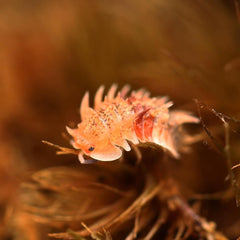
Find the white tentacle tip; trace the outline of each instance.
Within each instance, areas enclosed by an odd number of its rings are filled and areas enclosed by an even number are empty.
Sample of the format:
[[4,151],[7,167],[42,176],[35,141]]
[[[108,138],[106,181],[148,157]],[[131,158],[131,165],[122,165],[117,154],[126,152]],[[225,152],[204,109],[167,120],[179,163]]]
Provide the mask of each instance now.
[[73,136],[74,134],[74,129],[72,129],[67,126],[65,127],[69,135]]

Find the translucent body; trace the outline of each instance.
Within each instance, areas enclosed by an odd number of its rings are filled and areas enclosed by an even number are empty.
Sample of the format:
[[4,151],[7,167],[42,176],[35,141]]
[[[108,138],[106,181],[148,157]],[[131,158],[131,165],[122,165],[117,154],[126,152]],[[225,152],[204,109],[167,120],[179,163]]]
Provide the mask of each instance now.
[[173,156],[178,157],[178,127],[185,123],[198,123],[199,119],[184,111],[169,111],[169,108],[174,104],[168,100],[167,97],[160,97],[150,98],[149,93],[142,89],[132,92],[127,98],[127,95],[130,87],[126,86],[115,96],[117,88],[116,84],[112,86],[103,101],[103,96],[104,86],[100,87],[95,95],[94,108],[89,107],[89,95],[86,93],[81,103],[80,112],[82,120],[78,125],[76,129],[71,129],[67,127],[67,131],[73,138],[71,142],[72,146],[79,151],[78,157],[81,162],[85,161],[82,155],[87,155],[94,159],[104,161],[110,161],[118,159],[122,156],[122,150],[131,151],[130,143],[136,145],[140,143],[154,143],[168,150]]

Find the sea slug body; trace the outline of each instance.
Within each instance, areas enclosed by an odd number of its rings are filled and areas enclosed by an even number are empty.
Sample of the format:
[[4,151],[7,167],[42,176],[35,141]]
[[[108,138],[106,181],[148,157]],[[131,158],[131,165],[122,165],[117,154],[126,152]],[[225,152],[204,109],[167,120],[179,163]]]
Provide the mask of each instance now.
[[158,145],[170,152],[174,157],[179,158],[178,147],[178,127],[185,123],[199,123],[199,118],[192,116],[189,112],[183,111],[170,111],[169,108],[174,104],[165,97],[155,97],[151,98],[149,92],[143,89],[139,89],[128,94],[130,88],[126,84],[116,95],[117,85],[113,84],[103,100],[104,87],[100,86],[95,96],[94,103],[94,108],[89,107],[89,96],[88,91],[84,96],[81,103],[80,112],[82,121],[77,126],[77,128],[73,129],[67,127],[67,131],[72,137],[71,143],[74,148],[80,152],[78,154],[79,160],[83,163],[87,162],[82,155],[86,155],[96,160],[105,161],[112,161],[118,159],[122,156],[122,150],[130,151],[132,144],[136,145],[140,143],[153,143]]

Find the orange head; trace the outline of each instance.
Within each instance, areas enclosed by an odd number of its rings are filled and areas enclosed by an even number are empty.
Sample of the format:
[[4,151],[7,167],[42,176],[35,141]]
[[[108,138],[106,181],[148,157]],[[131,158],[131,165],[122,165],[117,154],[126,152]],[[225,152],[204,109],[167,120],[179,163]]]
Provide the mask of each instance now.
[[90,132],[88,132],[87,136],[85,133],[84,135],[84,130],[81,125],[80,123],[78,127],[79,128],[73,129],[67,127],[68,132],[73,138],[71,142],[72,146],[76,149],[81,150],[78,155],[79,159],[82,162],[86,162],[82,155],[85,155],[97,160],[104,161],[112,161],[120,158],[122,154],[122,152],[119,147],[114,146],[109,140],[107,135],[105,134],[101,135],[100,137],[96,137],[96,129],[92,128]]

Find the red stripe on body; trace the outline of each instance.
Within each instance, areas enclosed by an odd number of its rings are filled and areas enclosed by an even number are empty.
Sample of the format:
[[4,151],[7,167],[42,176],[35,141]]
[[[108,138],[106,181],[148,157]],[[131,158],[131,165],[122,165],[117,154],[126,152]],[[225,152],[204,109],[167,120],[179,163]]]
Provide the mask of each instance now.
[[154,123],[154,117],[152,116],[148,113],[147,112],[145,116],[144,114],[143,121],[144,119],[143,124],[143,130],[144,136],[146,141],[152,141],[152,134]]
[[[137,136],[140,141],[145,141],[145,136],[150,136],[152,132],[152,127],[154,126],[151,127],[150,119],[146,121],[145,122],[144,115],[152,108],[149,108],[139,113],[136,117],[133,123],[134,130]],[[150,127],[150,130],[147,128]],[[145,131],[145,127],[146,125],[146,129]]]

